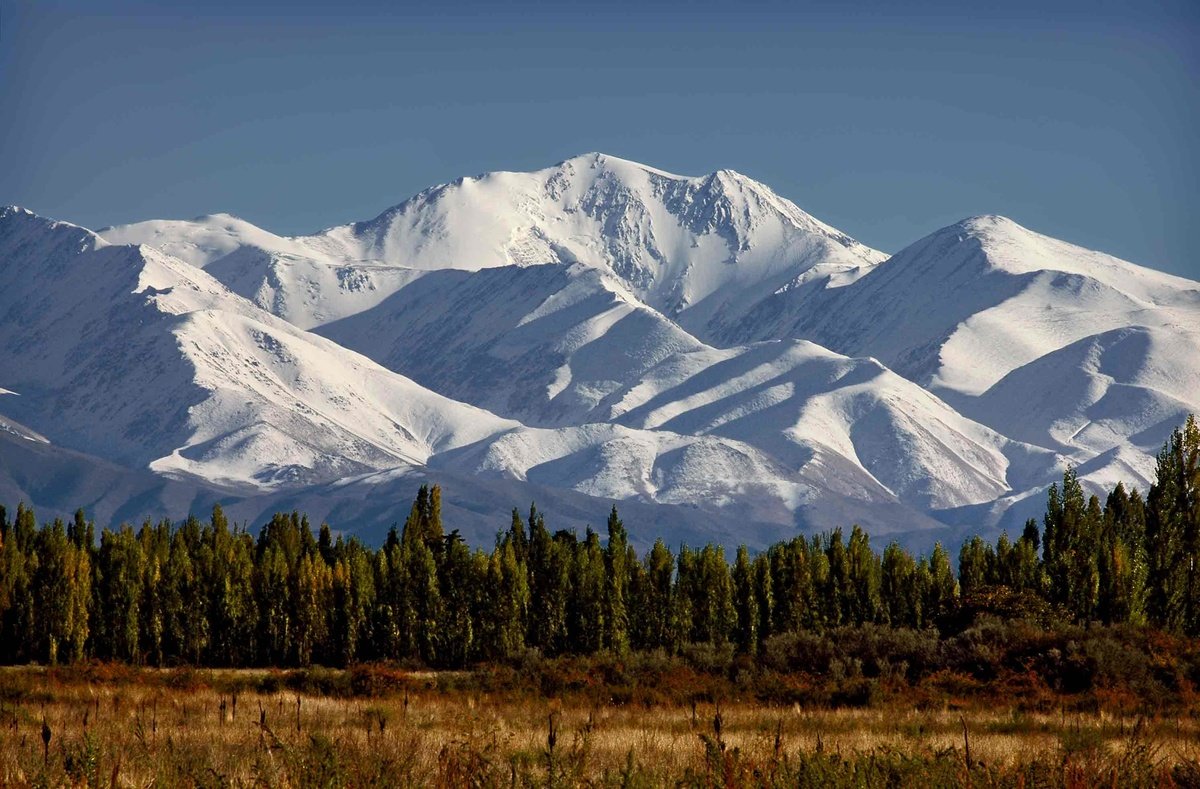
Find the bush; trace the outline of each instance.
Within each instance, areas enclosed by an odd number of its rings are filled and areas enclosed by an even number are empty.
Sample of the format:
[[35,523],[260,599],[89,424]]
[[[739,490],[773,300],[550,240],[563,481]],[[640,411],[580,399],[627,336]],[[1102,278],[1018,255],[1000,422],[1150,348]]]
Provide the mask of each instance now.
[[338,697],[349,697],[353,695],[352,676],[350,672],[320,667],[292,670],[283,677],[283,685],[293,691],[310,695],[320,695]]
[[761,661],[767,668],[782,673],[801,672],[822,675],[827,674],[833,660],[841,654],[827,635],[808,631],[777,634],[764,640]]

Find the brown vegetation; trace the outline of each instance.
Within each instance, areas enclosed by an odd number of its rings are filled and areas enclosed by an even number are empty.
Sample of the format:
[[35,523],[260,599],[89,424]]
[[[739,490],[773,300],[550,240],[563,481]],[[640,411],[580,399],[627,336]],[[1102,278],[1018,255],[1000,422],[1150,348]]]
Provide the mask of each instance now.
[[[1050,689],[1036,675],[1006,676],[1002,685],[942,671],[911,686],[897,678],[880,680],[855,706],[837,706],[822,687],[845,679],[775,674],[771,680],[826,702],[788,703],[770,697],[768,678],[711,674],[678,660],[644,655],[637,665],[622,667],[617,660],[534,660],[518,670],[495,668],[473,672],[423,672],[365,665],[349,671],[159,670],[100,664],[48,669],[27,666],[0,670],[0,784],[7,786],[419,786],[1200,786],[1200,709],[1192,698],[1154,713],[1127,691],[1100,688],[1069,696]],[[530,689],[532,682],[556,688],[549,694]]]

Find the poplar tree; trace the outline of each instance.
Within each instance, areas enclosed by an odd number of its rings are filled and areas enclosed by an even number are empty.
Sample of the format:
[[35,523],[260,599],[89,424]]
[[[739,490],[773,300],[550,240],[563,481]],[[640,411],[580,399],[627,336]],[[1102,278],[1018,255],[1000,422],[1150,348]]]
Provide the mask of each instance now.
[[142,597],[144,590],[141,546],[130,527],[125,524],[115,533],[106,529],[102,532],[98,560],[96,650],[99,657],[135,663],[141,663],[140,642],[140,618]]
[[635,628],[640,634],[638,646],[644,649],[672,649],[674,642],[674,614],[673,591],[674,557],[663,541],[658,538],[644,559],[645,575],[644,591],[639,600],[637,621],[643,624]]
[[732,583],[729,566],[721,547],[707,544],[698,557],[696,578],[691,587],[693,619],[692,640],[697,643],[725,644],[734,630],[735,620]]
[[696,552],[686,546],[681,546],[677,555],[676,564],[675,580],[670,598],[671,602],[672,639],[671,650],[676,653],[686,644],[698,641],[696,622],[695,600],[704,593],[700,585],[699,558]]
[[775,597],[771,571],[771,565],[768,555],[761,553],[755,557],[752,570],[753,572],[754,592],[758,614],[757,633],[759,645],[773,634],[772,627],[775,603]]
[[929,558],[927,571],[928,579],[924,607],[924,623],[932,623],[942,616],[951,612],[956,605],[959,591],[949,559],[949,555],[939,542],[936,542]]
[[566,649],[567,627],[567,603],[569,594],[571,557],[557,540],[552,538],[546,527],[544,519],[535,506],[531,505],[529,520],[530,540],[529,545],[530,627],[529,644],[550,655],[557,654]]
[[880,594],[883,602],[886,621],[895,627],[917,628],[921,622],[920,610],[921,606],[920,596],[916,582],[916,564],[911,555],[893,541],[885,548],[881,563],[881,577]]
[[1200,636],[1200,584],[1197,579],[1200,550],[1200,427],[1192,414],[1183,428],[1174,430],[1157,458],[1156,483],[1151,486],[1146,503],[1146,540],[1150,585],[1146,608],[1152,622],[1166,629]]
[[411,647],[416,655],[427,664],[434,665],[438,662],[443,610],[438,578],[438,570],[434,555],[429,544],[421,540],[406,540],[402,546],[402,552],[404,569],[403,575],[406,582],[405,599],[412,616],[410,633]]
[[513,540],[505,539],[497,546],[489,560],[487,583],[490,594],[486,597],[493,602],[486,620],[487,629],[487,640],[486,653],[489,657],[502,659],[519,654],[525,648],[528,625],[530,594],[526,568],[518,558],[518,552]]
[[828,536],[824,553],[828,562],[828,573],[826,581],[821,587],[823,602],[823,619],[827,626],[836,627],[849,621],[849,615],[852,605],[851,600],[853,592],[845,545],[840,527],[833,530]]
[[874,622],[879,620],[881,611],[880,588],[880,559],[870,547],[869,536],[856,524],[852,529],[846,552],[847,572],[850,593],[847,597],[847,618],[858,624]]
[[572,540],[563,542],[564,546],[573,556],[568,611],[569,651],[581,654],[589,654],[599,650],[606,625],[604,620],[605,602],[605,578],[604,555],[595,532],[588,527],[583,543]]
[[13,523],[5,528],[0,538],[0,653],[10,662],[26,661],[34,657],[34,639],[36,632],[34,617],[33,579],[38,565],[34,542],[36,529],[33,511],[19,503]]
[[464,665],[475,654],[477,633],[473,620],[478,594],[483,579],[476,579],[476,567],[474,557],[456,529],[443,539],[442,558],[439,574],[440,620],[438,626],[439,649],[438,656],[439,664],[456,667]]
[[992,584],[992,566],[995,561],[994,555],[990,555],[990,546],[985,545],[982,539],[976,535],[964,543],[959,553],[959,571],[958,576],[961,593],[965,596]]
[[758,641],[757,631],[759,622],[758,602],[755,592],[755,579],[747,548],[742,544],[737,551],[732,577],[733,604],[735,612],[734,644],[741,653],[753,653],[756,649]]
[[90,631],[89,612],[92,587],[92,570],[88,554],[68,539],[65,526],[59,518],[51,526],[38,531],[34,547],[39,557],[32,580],[35,631],[28,635],[36,645],[34,654],[40,659],[52,663],[82,659]]
[[604,629],[603,646],[620,654],[629,649],[629,626],[628,603],[631,560],[627,533],[614,505],[611,510],[607,524],[608,539],[604,554],[606,577],[605,582]]
[[293,577],[293,593],[295,620],[291,636],[291,650],[298,665],[309,666],[316,660],[327,657],[324,649],[329,640],[329,625],[328,616],[333,608],[333,590],[332,575],[329,567],[316,551],[306,553],[300,558]]

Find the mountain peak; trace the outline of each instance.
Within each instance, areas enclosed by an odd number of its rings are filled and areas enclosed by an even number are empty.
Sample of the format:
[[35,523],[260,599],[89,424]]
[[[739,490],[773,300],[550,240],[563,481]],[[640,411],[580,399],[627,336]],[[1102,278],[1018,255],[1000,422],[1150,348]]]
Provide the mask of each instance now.
[[955,224],[950,228],[960,228],[973,234],[984,235],[999,233],[1024,232],[1029,232],[1026,228],[1010,218],[996,214],[981,214],[968,217]]
[[564,160],[554,165],[548,169],[555,170],[577,169],[575,170],[601,169],[611,171],[619,175],[634,170],[646,172],[674,180],[687,180],[686,176],[679,175],[638,162],[597,151],[577,155]]
[[[0,207],[0,234],[7,243],[16,243],[22,238],[28,237],[31,239],[44,233],[51,234],[59,243],[82,249],[96,249],[108,244],[92,231],[80,226],[42,216],[28,209],[14,205]],[[46,238],[41,236],[37,243],[44,243]]]
[[0,208],[0,219],[5,219],[11,216],[20,215],[36,216],[35,213],[21,206],[13,204],[14,205],[7,205]]
[[219,224],[223,223],[230,224],[250,224],[245,220],[233,214],[226,212],[215,212],[217,213],[206,214],[195,217],[192,222],[200,224]]

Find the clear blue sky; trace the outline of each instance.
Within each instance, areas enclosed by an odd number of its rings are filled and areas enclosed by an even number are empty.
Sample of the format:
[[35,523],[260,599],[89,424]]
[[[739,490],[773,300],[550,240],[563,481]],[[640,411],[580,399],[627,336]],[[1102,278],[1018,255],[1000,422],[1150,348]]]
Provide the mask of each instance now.
[[276,232],[296,233],[372,216],[425,186],[492,169],[535,169],[595,149],[689,175],[730,167],[765,182],[812,213],[871,245],[891,252],[946,224],[977,213],[1001,213],[1036,230],[1200,280],[1200,1],[1052,3],[761,2],[455,3],[72,2],[49,0],[0,0],[0,201],[93,227],[145,219],[229,211]]

